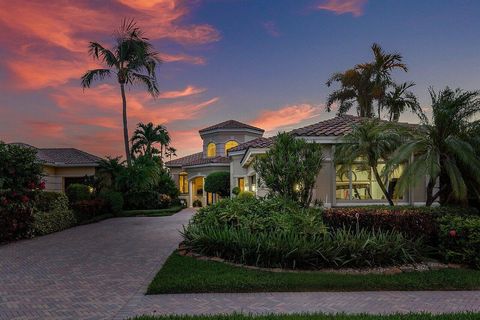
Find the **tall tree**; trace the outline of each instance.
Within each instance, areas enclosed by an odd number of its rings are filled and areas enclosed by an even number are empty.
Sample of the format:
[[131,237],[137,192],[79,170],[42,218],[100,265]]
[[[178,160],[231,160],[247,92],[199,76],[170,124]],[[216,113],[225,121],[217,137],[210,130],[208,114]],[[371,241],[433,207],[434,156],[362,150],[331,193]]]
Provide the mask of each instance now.
[[[147,156],[152,159],[155,155],[159,156],[163,160],[164,151],[169,145],[171,139],[168,132],[164,126],[158,125],[155,126],[151,121],[149,124],[139,123],[131,139],[132,145],[132,154],[137,153]],[[155,147],[158,143],[160,146],[160,150]]]
[[[388,166],[393,168],[402,163],[408,163],[403,174],[398,181],[398,189],[404,191],[411,185],[423,180],[428,175],[426,206],[430,206],[437,198],[443,203],[450,198],[462,201],[466,200],[468,192],[466,180],[470,180],[478,186],[480,182],[480,175],[475,173],[480,172],[480,159],[476,153],[476,141],[469,136],[478,127],[480,120],[471,121],[480,114],[480,91],[464,91],[460,89],[453,90],[448,87],[438,93],[430,89],[430,93],[432,104],[432,118],[431,122],[424,114],[421,118],[421,125],[415,130],[412,138],[397,149]],[[438,190],[434,190],[438,181],[439,186]],[[413,160],[409,161],[413,156]]]
[[387,109],[389,121],[393,121],[398,122],[401,114],[405,111],[408,110],[418,115],[422,112],[418,101],[416,97],[409,89],[415,85],[412,83],[403,83],[400,85],[393,84],[393,90],[389,91],[384,98],[383,107]]
[[161,62],[151,43],[144,35],[143,31],[137,26],[135,21],[124,19],[117,33],[115,46],[111,50],[96,42],[90,42],[89,47],[89,55],[104,64],[105,68],[89,70],[82,76],[81,81],[82,88],[90,88],[91,84],[96,81],[100,81],[115,74],[120,87],[122,102],[123,126],[125,152],[128,166],[131,166],[131,156],[129,144],[129,140],[127,114],[127,103],[125,91],[125,85],[133,85],[138,83],[144,85],[149,93],[155,98],[158,94],[158,89],[155,70],[157,65]]
[[342,143],[337,145],[335,151],[335,162],[340,165],[350,168],[356,161],[364,161],[372,171],[381,190],[390,205],[394,205],[392,196],[387,189],[387,179],[382,181],[383,172],[379,172],[379,162],[388,160],[391,155],[403,140],[402,130],[390,124],[384,123],[377,119],[369,119],[353,127],[350,133],[344,136]]

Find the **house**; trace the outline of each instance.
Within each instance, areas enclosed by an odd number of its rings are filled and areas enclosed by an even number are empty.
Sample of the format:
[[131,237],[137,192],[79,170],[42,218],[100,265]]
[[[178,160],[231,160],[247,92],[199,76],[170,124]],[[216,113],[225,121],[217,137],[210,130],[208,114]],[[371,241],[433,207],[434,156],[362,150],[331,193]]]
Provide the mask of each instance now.
[[169,168],[172,178],[176,183],[180,191],[180,198],[185,200],[188,206],[192,206],[194,201],[199,201],[204,205],[214,202],[215,195],[210,193],[204,192],[204,180],[210,173],[218,171],[230,171],[230,160],[227,155],[228,150],[263,136],[264,130],[250,125],[233,120],[229,120],[200,130],[199,134],[203,142],[203,148],[200,152],[166,162],[165,165]]
[[46,185],[45,190],[50,191],[64,192],[70,184],[82,182],[85,176],[91,176],[95,175],[97,169],[101,158],[83,151],[73,148],[37,148],[27,144],[21,143],[13,143],[16,144],[35,149],[37,152],[37,158],[43,167],[44,180]]
[[[359,162],[346,169],[335,165],[333,157],[335,150],[335,145],[342,143],[342,137],[351,131],[352,126],[361,122],[363,118],[347,115],[343,115],[290,131],[295,137],[311,142],[322,144],[325,157],[321,171],[317,177],[315,187],[313,191],[313,199],[323,202],[325,206],[371,205],[387,203],[383,194],[370,168]],[[258,196],[264,196],[269,191],[259,186],[259,178],[252,165],[255,156],[265,153],[274,142],[273,138],[260,138],[249,141],[229,150],[228,155],[230,163],[231,188],[237,186],[241,189],[253,192]],[[393,197],[398,204],[413,205],[424,205],[426,200],[426,179],[425,183],[412,187],[404,194]],[[389,178],[388,190],[393,194],[395,184],[404,169],[400,166]],[[384,164],[379,164],[379,171],[383,170]]]

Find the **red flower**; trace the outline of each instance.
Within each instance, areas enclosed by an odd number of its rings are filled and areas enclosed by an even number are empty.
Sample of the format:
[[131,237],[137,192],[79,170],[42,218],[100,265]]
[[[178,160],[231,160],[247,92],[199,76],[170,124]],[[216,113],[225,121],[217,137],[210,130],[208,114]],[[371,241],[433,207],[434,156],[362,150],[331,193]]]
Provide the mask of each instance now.
[[28,189],[35,189],[35,183],[33,182],[29,182],[27,186]]
[[449,231],[449,236],[454,237],[458,236],[457,235],[457,233],[455,229],[453,229]]
[[45,189],[45,181],[41,181],[40,185],[39,183],[39,187],[41,190]]
[[21,201],[24,203],[28,202],[30,200],[28,196],[24,195],[22,196],[21,197]]

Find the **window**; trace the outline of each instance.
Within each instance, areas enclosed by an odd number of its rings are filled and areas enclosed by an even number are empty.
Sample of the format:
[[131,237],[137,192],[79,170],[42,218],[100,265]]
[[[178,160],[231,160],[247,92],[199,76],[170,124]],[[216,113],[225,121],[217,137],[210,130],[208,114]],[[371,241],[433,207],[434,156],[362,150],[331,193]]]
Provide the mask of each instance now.
[[238,188],[239,186],[240,191],[244,191],[245,189],[245,180],[242,176],[242,178],[238,178],[237,183]]
[[183,172],[179,174],[179,189],[181,194],[188,194],[188,177],[187,173]]
[[[385,200],[385,197],[370,167],[363,163],[357,163],[349,167],[337,165],[336,170],[336,200]],[[394,194],[396,184],[403,171],[403,166],[401,166],[391,174],[389,178],[386,182],[386,187],[388,191],[392,196],[394,200],[402,200],[404,196]],[[386,165],[384,164],[379,164],[377,168],[380,174]]]
[[225,143],[225,152],[232,148],[237,146],[239,145],[237,141],[231,140]]
[[216,147],[215,143],[211,142],[207,145],[207,157],[215,157],[216,155]]
[[256,190],[256,175],[252,175],[254,176],[250,176],[249,179],[250,191],[255,192]]

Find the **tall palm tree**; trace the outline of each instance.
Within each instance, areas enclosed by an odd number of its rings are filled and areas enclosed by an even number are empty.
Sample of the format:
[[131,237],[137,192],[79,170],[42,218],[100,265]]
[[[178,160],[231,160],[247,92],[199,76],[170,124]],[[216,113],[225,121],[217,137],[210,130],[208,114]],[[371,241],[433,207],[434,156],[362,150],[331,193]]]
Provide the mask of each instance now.
[[120,86],[122,100],[123,126],[125,152],[128,166],[131,166],[131,155],[129,145],[128,125],[127,116],[127,102],[125,92],[125,86],[139,83],[145,86],[148,92],[155,98],[158,94],[158,89],[155,71],[156,67],[161,61],[158,57],[158,53],[153,50],[153,46],[144,35],[143,31],[137,26],[135,21],[124,19],[117,34],[115,46],[111,50],[96,42],[90,42],[89,47],[89,55],[103,63],[105,68],[89,70],[82,76],[81,81],[82,88],[89,88],[93,82],[102,80],[110,76],[114,73]]
[[330,87],[335,82],[340,83],[340,89],[336,90],[329,95],[327,99],[327,111],[331,111],[331,106],[336,102],[340,103],[338,114],[343,114],[349,111],[356,102],[357,105],[357,115],[364,117],[375,117],[374,102],[377,102],[377,109],[378,117],[380,118],[387,90],[394,84],[390,74],[395,70],[399,69],[407,72],[407,67],[403,62],[403,57],[397,53],[386,53],[378,44],[374,43],[371,48],[374,60],[370,62],[359,64],[353,68],[341,73],[333,74],[326,84]]
[[394,205],[392,194],[388,192],[387,187],[388,180],[382,180],[382,176],[378,169],[380,161],[387,160],[403,140],[402,130],[391,124],[384,123],[377,119],[370,119],[361,122],[360,124],[353,126],[351,132],[344,136],[342,143],[336,146],[335,151],[335,162],[340,165],[349,168],[357,161],[361,161],[371,169],[382,192],[390,205]]
[[125,170],[124,161],[121,161],[121,157],[117,157],[113,158],[112,157],[108,157],[105,159],[101,159],[99,162],[98,172],[101,174],[104,174],[110,178],[111,185],[115,187],[116,187],[117,179],[123,172]]
[[[163,151],[164,147],[170,143],[170,137],[166,128],[160,125],[155,125],[151,122],[147,124],[139,123],[131,139],[132,145],[132,153],[139,153],[147,156],[152,159],[154,155],[159,155],[162,160],[163,158]],[[160,144],[160,149],[156,149],[155,144]]]
[[[392,168],[408,161],[413,157],[398,182],[398,190],[407,190],[408,186],[423,180],[426,175],[428,176],[426,205],[430,206],[437,198],[443,203],[450,198],[458,200],[465,200],[468,192],[466,180],[473,180],[478,186],[480,182],[480,175],[471,173],[480,172],[480,159],[474,150],[478,147],[470,135],[473,129],[479,125],[479,120],[471,121],[473,117],[477,116],[480,112],[480,91],[464,91],[460,89],[453,90],[448,87],[437,94],[430,88],[430,93],[432,104],[432,121],[428,120],[427,116],[422,116],[421,125],[416,129],[412,138],[397,149],[389,164]],[[440,187],[435,191],[436,182]]]
[[384,100],[384,107],[387,108],[389,121],[393,121],[398,122],[401,114],[407,109],[417,114],[421,114],[421,110],[420,105],[415,95],[410,91],[407,90],[415,85],[412,83],[403,83],[399,85],[393,84],[393,90],[386,93]]

